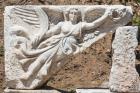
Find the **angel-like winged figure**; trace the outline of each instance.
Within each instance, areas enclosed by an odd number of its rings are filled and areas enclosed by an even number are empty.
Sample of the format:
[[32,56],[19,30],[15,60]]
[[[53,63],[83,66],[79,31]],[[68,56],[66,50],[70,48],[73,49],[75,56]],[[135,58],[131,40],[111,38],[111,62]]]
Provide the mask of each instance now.
[[[22,20],[24,24],[33,26],[38,32],[32,31],[19,24],[14,25],[16,26],[11,27],[11,35],[15,35],[16,40],[16,44],[14,45],[15,49],[15,53],[25,73],[18,79],[21,81],[30,81],[30,85],[29,82],[28,83],[28,88],[26,86],[26,89],[36,88],[37,87],[41,85],[45,82],[54,74],[66,64],[67,63],[63,60],[66,58],[71,55],[74,55],[78,53],[83,51],[86,47],[88,47],[96,41],[101,38],[105,35],[103,31],[102,32],[97,30],[98,27],[100,30],[100,26],[105,24],[110,20],[109,22],[119,22],[122,18],[126,17],[127,11],[125,7],[120,8],[120,10],[114,9],[108,7],[106,8],[102,8],[98,7],[94,9],[86,9],[86,12],[83,14],[81,10],[77,8],[73,7],[67,9],[62,11],[58,11],[64,16],[60,18],[58,22],[52,22],[56,19],[53,20],[53,14],[55,17],[55,14],[47,12],[40,7],[36,7],[32,9],[19,7],[15,7],[14,12],[19,19],[20,20]],[[89,13],[94,10],[99,10],[101,9],[99,18],[96,18],[92,21],[88,22],[84,19],[86,19],[86,13]],[[110,29],[111,29],[115,27],[110,27]],[[65,20],[60,20],[63,18]],[[105,30],[107,30],[111,30],[107,29]],[[32,82],[37,82],[35,83]]]

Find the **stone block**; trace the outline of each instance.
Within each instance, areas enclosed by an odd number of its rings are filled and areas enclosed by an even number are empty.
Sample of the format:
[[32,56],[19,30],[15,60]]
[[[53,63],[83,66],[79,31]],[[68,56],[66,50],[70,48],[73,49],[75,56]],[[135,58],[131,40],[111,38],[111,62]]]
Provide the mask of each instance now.
[[138,28],[137,26],[123,26],[125,27],[120,27],[116,30],[115,37],[115,38],[112,44],[113,51],[113,55],[112,59],[113,63],[111,70],[109,85],[110,86],[110,90],[114,92],[123,92],[127,93],[129,92],[133,92],[135,93],[140,92],[140,84],[139,75],[136,70],[135,65],[136,58],[135,53],[134,51],[138,44],[137,38]]

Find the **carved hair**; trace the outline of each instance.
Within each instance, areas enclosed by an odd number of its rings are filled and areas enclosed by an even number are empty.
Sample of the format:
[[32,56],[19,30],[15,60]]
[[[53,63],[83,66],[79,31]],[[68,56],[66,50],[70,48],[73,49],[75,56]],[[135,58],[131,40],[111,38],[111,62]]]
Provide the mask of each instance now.
[[76,18],[78,18],[77,21],[80,22],[81,20],[81,12],[76,8],[70,8],[70,9],[63,12],[64,16],[64,20],[69,21],[69,17],[70,11],[74,10],[76,13],[78,17]]

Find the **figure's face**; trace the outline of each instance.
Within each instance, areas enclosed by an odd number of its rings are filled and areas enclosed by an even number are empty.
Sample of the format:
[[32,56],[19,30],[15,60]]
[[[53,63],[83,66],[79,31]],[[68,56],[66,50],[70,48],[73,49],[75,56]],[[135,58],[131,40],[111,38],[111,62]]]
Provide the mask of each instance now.
[[78,16],[78,10],[74,9],[72,9],[71,11],[70,9],[69,16],[69,20],[73,22],[77,22]]

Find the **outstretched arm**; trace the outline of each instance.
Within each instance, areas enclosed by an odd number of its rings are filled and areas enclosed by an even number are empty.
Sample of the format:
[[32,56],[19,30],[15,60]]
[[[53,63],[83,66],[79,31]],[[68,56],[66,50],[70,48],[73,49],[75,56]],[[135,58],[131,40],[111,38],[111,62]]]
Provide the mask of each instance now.
[[82,22],[82,29],[87,30],[93,29],[99,26],[105,22],[107,19],[108,21],[109,15],[109,11],[110,13],[109,9],[107,9],[104,14],[103,16],[96,20],[90,23],[84,22]]

